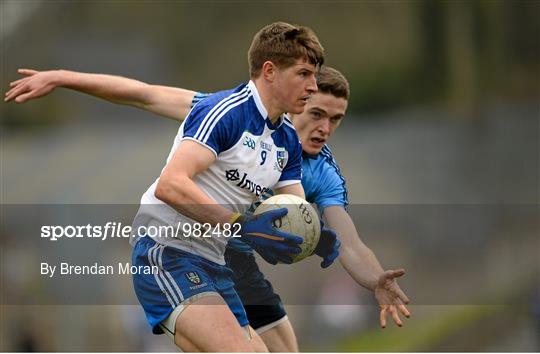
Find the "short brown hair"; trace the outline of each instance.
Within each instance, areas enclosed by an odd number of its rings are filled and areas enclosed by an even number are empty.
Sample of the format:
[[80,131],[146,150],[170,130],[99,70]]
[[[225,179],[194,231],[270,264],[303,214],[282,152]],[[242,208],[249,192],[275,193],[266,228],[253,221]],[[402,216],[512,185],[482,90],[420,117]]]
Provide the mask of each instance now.
[[262,28],[254,37],[248,52],[248,58],[250,75],[253,79],[259,76],[265,61],[271,61],[280,68],[286,68],[294,64],[297,59],[305,58],[307,61],[316,66],[322,65],[324,61],[324,50],[315,34],[310,28],[297,25],[293,25],[283,22],[276,22]]
[[327,66],[322,66],[317,74],[317,80],[318,92],[326,93],[331,94],[336,97],[344,98],[348,100],[350,96],[349,84],[345,76],[335,69]]

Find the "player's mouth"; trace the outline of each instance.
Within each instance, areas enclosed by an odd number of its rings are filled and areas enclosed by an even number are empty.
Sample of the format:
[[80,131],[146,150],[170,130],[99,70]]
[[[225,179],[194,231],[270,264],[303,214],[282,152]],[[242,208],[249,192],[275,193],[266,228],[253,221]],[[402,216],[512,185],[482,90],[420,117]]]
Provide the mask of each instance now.
[[327,139],[317,137],[313,137],[310,139],[310,143],[311,141],[312,145],[314,145],[318,147],[320,146],[321,147],[325,144],[326,140]]
[[300,99],[300,101],[302,101],[304,105],[306,104],[309,99],[310,99],[311,95],[307,95],[309,96],[305,96]]

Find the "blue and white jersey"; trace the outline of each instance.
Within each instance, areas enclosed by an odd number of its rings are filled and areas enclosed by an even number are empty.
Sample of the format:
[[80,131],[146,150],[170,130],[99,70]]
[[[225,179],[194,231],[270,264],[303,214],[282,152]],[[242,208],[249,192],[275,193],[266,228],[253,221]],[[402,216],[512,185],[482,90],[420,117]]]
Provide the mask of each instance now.
[[[320,152],[316,156],[311,156],[303,153],[302,166],[303,173],[301,182],[304,189],[307,201],[317,205],[320,214],[322,214],[325,208],[331,206],[341,206],[347,209],[348,203],[348,195],[345,178],[343,176],[337,163],[333,157],[332,153],[328,145],[324,145]],[[206,93],[197,92],[192,99],[192,107],[210,95]]]
[[[193,180],[199,188],[218,203],[236,212],[243,213],[252,202],[267,189],[281,188],[288,185],[301,183],[301,146],[296,132],[289,119],[284,114],[276,125],[272,124],[264,107],[254,83],[251,81],[234,89],[213,94],[195,104],[179,130],[168,158],[167,164],[183,140],[191,140],[206,147],[215,154],[216,159],[207,170],[194,176]],[[155,197],[155,190],[159,181],[159,177],[142,196],[140,209],[134,220],[134,231],[141,226],[170,226],[174,228],[183,223],[195,224],[195,221],[182,215]],[[183,250],[203,257],[219,264],[225,264],[223,256],[228,238],[215,236],[209,237],[192,237],[180,234],[180,237],[167,237],[155,238],[156,242]]]

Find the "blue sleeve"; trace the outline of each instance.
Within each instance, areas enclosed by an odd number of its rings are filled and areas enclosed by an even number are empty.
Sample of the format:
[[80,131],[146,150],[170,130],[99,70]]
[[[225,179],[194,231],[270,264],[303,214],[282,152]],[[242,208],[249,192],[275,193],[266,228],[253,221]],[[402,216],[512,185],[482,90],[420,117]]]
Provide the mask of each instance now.
[[321,188],[315,196],[314,201],[317,205],[321,213],[322,213],[324,209],[330,206],[342,206],[346,208],[348,204],[347,195],[347,191],[345,181],[342,176],[337,173],[337,171],[326,170],[325,176],[321,176],[320,183]]
[[300,142],[297,137],[295,132],[295,136],[292,140],[291,147],[287,152],[289,156],[288,157],[286,165],[283,170],[280,178],[278,184],[279,186],[279,182],[294,180],[298,180],[300,182],[302,178],[302,165],[301,167],[302,159],[302,150]]
[[[348,205],[348,195],[345,178],[342,175],[339,167],[328,148],[323,148],[320,153],[316,161],[311,163],[306,163],[306,166],[309,170],[303,183],[305,184],[306,195],[310,202],[317,204],[318,208],[321,213],[329,206],[341,206],[346,209]],[[309,162],[310,160],[305,160]]]
[[207,147],[214,152],[216,156],[222,152],[231,148],[242,133],[242,120],[234,110],[229,110],[225,112],[213,109],[215,105],[205,103],[195,105],[186,119],[184,123],[183,134],[183,139],[193,140]]
[[191,108],[192,108],[198,103],[207,97],[210,96],[210,93],[197,92],[194,96],[191,103]]

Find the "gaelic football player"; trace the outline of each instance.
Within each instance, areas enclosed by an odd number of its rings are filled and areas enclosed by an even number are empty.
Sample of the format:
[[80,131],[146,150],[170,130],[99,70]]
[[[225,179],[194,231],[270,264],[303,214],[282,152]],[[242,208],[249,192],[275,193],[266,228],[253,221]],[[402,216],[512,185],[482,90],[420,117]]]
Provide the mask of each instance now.
[[[385,328],[387,315],[391,315],[397,325],[402,326],[398,311],[409,318],[409,310],[403,305],[409,301],[397,284],[396,279],[404,274],[403,270],[383,270],[372,251],[362,242],[350,217],[345,209],[348,203],[345,182],[326,143],[345,116],[349,95],[349,85],[344,76],[335,69],[322,66],[317,78],[318,92],[311,96],[302,113],[292,115],[294,125],[302,143],[303,153],[303,175],[302,180],[307,200],[316,204],[331,228],[335,229],[343,245],[339,258],[342,265],[356,282],[373,292],[381,307],[380,324]],[[192,106],[207,96],[184,89],[144,84],[139,81],[114,76],[66,72],[19,70],[26,77],[13,83],[12,89],[6,96],[9,100],[14,99],[19,103],[48,94],[56,87],[67,87],[111,101],[130,105],[181,121],[185,118]],[[225,256],[228,266],[234,270],[235,287],[245,306],[250,323],[260,334],[270,351],[297,351],[298,347],[292,326],[287,318],[280,299],[258,268],[250,248],[233,240],[229,243]]]
[[[141,205],[134,221],[134,235],[132,263],[136,266],[157,266],[161,272],[151,275],[133,274],[135,291],[155,334],[166,332],[172,336],[176,344],[184,351],[224,351],[229,352],[267,350],[257,334],[249,332],[247,316],[230,277],[231,273],[224,260],[225,247],[233,230],[269,263],[291,263],[290,253],[300,253],[301,238],[275,229],[272,222],[286,213],[286,209],[270,211],[255,217],[242,214],[253,201],[267,190],[305,197],[301,182],[301,147],[293,127],[285,113],[301,113],[309,98],[317,89],[315,73],[324,60],[323,49],[314,33],[309,28],[278,22],[264,27],[255,35],[248,54],[251,81],[233,89],[213,94],[193,108],[179,130],[163,171],[142,197]],[[320,233],[325,247],[317,247],[317,252],[329,264],[337,257],[339,244],[333,232],[326,230]],[[234,171],[245,175],[249,183],[239,186],[226,177]],[[243,143],[246,138],[263,143],[270,149],[245,147]],[[168,227],[176,228],[179,224],[192,226],[182,227],[180,237],[170,234]],[[210,237],[202,237],[200,230],[205,223],[211,227]],[[139,231],[152,229],[167,231],[151,237]]]

